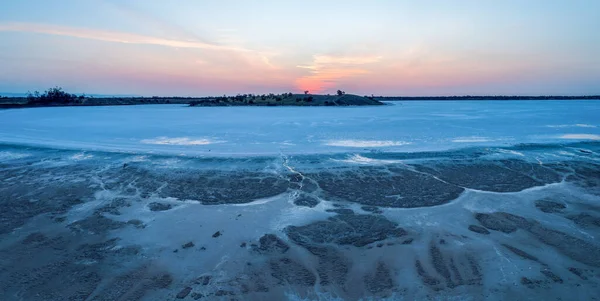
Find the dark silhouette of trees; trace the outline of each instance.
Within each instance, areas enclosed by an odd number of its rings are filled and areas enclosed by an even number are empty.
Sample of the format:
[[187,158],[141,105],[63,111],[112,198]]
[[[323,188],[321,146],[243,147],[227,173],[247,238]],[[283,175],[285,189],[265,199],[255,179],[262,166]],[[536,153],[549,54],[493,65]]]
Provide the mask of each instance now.
[[337,90],[337,95],[340,96],[344,95],[345,93],[345,92],[341,90]]
[[37,90],[33,94],[29,92],[27,98],[29,104],[39,105],[60,104],[77,104],[82,103],[85,98],[83,94],[79,96],[65,92],[62,88],[57,86],[58,87],[51,88],[47,90],[41,95]]
[[306,89],[304,92],[305,95],[309,93],[308,89],[307,91]]

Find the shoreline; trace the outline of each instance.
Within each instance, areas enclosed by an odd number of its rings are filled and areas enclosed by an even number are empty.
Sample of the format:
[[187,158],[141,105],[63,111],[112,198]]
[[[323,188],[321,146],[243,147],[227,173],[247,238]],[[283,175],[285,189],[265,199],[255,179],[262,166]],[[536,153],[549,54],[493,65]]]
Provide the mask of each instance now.
[[[468,145],[458,145],[454,147],[424,148],[401,150],[384,150],[372,148],[342,148],[335,150],[315,151],[311,152],[301,151],[286,151],[284,155],[293,157],[297,160],[309,162],[320,157],[329,157],[334,165],[350,163],[359,166],[375,166],[397,164],[401,161],[420,160],[435,160],[443,158],[455,158],[481,151],[492,150],[489,152],[520,158],[519,153],[531,153],[541,149],[548,149],[571,148],[574,154],[587,155],[592,153],[588,149],[600,147],[600,140],[575,140],[573,141],[550,141],[527,143],[519,143],[507,145],[492,144]],[[185,151],[180,148],[172,150],[164,149],[157,150],[142,147],[128,146],[113,148],[103,145],[91,147],[84,145],[57,143],[57,144],[38,142],[29,143],[21,141],[0,141],[0,148],[5,151],[28,152],[34,153],[48,151],[56,151],[62,153],[80,153],[93,155],[120,156],[135,156],[165,159],[174,158],[185,161],[206,160],[236,160],[240,162],[245,162],[249,160],[272,160],[280,157],[282,152],[228,152],[210,151],[207,144],[205,149],[189,150]]]
[[43,107],[75,107],[108,106],[155,105],[166,104],[179,104],[191,107],[205,107],[250,106],[265,107],[270,106],[297,107],[340,106],[369,106],[388,105],[383,102],[418,101],[521,101],[600,100],[600,95],[584,96],[431,96],[371,96],[371,97],[346,94],[342,95],[292,94],[288,97],[282,99],[278,96],[268,97],[260,100],[260,96],[239,98],[241,96],[225,97],[117,97],[86,98],[80,103],[56,103],[42,104],[38,103],[30,104],[27,97],[0,97],[0,109],[38,108]]
[[46,103],[29,103],[27,97],[22,97],[0,98],[0,109],[28,108],[41,107],[68,107],[91,106],[109,106],[132,105],[165,104],[177,104],[188,105],[189,107],[226,106],[310,106],[369,106],[386,105],[374,98],[348,94],[338,95],[296,94],[288,94],[276,95],[272,94],[266,95],[241,95],[229,97],[225,96],[221,97],[191,97],[187,98],[181,97],[121,97],[85,98],[78,102],[62,103],[58,102]]

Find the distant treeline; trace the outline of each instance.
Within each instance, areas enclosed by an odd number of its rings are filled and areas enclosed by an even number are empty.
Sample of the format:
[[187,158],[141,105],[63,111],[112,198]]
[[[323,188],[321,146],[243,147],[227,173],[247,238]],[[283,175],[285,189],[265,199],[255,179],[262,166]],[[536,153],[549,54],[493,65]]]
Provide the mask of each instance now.
[[430,100],[434,101],[445,100],[451,101],[468,100],[600,100],[600,95],[584,96],[472,96],[469,95],[465,96],[429,96],[431,97],[423,96],[374,96],[373,98],[378,100],[393,101],[423,101]]
[[[208,105],[213,104],[220,104],[235,103],[237,102],[251,105],[263,102],[267,102],[271,101],[280,102],[283,100],[290,100],[297,102],[312,102],[314,97],[306,94],[304,96],[296,95],[290,92],[291,93],[275,94],[272,93],[259,95],[249,94],[239,94],[235,96],[229,96],[225,95],[221,97],[208,97],[200,98],[197,100],[191,101],[189,105],[192,106]],[[275,105],[274,103],[270,103],[271,105]]]

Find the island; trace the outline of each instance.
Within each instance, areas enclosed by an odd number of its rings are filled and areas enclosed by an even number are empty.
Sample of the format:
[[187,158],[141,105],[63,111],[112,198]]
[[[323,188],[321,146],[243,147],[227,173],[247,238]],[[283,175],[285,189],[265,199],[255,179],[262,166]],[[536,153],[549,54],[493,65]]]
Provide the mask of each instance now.
[[147,97],[99,97],[71,94],[66,92],[59,87],[55,87],[47,90],[43,93],[34,92],[25,97],[0,97],[0,108],[14,108],[45,107],[56,106],[105,106],[128,105],[159,104],[182,104],[192,107],[215,106],[356,106],[385,105],[372,97],[347,94],[339,89],[335,95],[329,95],[309,94],[307,90],[302,94],[285,93],[279,94],[239,94],[234,96],[200,97],[161,97],[157,96]]
[[384,105],[384,103],[376,100],[372,97],[353,95],[338,91],[337,95],[299,94],[288,93],[278,94],[269,94],[257,95],[249,94],[239,95],[232,97],[225,96],[221,97],[212,97],[195,100],[190,102],[190,106],[356,106],[379,105]]

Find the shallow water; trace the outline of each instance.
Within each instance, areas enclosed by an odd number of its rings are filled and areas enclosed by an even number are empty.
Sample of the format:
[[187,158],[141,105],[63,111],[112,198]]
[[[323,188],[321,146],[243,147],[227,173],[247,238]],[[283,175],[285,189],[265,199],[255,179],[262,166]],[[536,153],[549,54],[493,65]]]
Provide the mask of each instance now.
[[402,300],[502,300],[506,299],[595,300],[600,287],[600,142],[596,142],[598,107],[594,102],[408,102],[377,108],[193,108],[174,106],[51,108],[0,111],[0,222],[0,300],[15,300],[209,300],[366,300],[375,299]]
[[165,105],[90,107],[35,108],[24,110],[0,110],[0,142],[29,144],[90,150],[145,152],[209,156],[294,154],[371,151],[409,152],[453,149],[474,146],[505,146],[520,143],[561,143],[584,140],[600,140],[600,107],[596,101],[426,101],[422,102],[388,102],[389,106],[354,107],[188,107],[181,105]]

